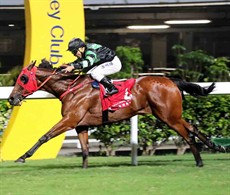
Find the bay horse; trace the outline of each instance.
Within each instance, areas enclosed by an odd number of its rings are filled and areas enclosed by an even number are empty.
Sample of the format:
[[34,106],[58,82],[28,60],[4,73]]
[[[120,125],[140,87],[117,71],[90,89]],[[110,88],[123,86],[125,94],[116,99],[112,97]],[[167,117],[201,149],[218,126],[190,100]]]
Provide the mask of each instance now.
[[[25,159],[31,157],[40,146],[51,139],[67,131],[76,128],[81,145],[83,162],[82,164],[83,168],[88,168],[88,127],[102,125],[102,108],[99,96],[99,90],[92,88],[91,84],[93,80],[87,75],[76,75],[72,73],[64,73],[55,69],[42,68],[35,66],[36,61],[32,63],[24,68],[18,77],[15,85],[8,99],[10,104],[15,106],[20,105],[24,98],[38,90],[43,90],[52,94],[61,101],[62,105],[61,113],[63,118],[46,133],[24,154],[18,158],[15,162],[25,162]],[[123,120],[139,114],[152,114],[182,136],[189,146],[195,158],[196,166],[201,167],[203,166],[202,158],[196,144],[195,137],[197,137],[206,145],[210,148],[220,152],[225,152],[225,148],[219,145],[214,145],[206,135],[199,131],[197,127],[190,124],[182,118],[182,90],[194,96],[206,96],[215,88],[215,83],[206,88],[192,83],[181,80],[173,80],[166,77],[150,76],[143,76],[136,79],[135,83],[131,91],[132,95],[131,104],[127,107],[108,113],[108,121],[111,123]],[[43,61],[41,65],[47,63]],[[73,86],[74,90],[69,86]]]

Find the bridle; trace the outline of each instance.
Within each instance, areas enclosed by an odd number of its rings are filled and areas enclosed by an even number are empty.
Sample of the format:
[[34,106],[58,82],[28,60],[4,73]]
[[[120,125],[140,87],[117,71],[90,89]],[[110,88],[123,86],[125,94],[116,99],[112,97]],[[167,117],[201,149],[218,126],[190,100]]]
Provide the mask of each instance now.
[[[23,69],[18,78],[16,82],[18,84],[23,88],[22,95],[23,97],[27,97],[27,96],[32,94],[38,90],[43,86],[51,79],[54,74],[55,76],[57,70],[55,69],[38,87],[37,82],[36,74],[37,68],[38,67],[34,66],[30,69],[28,69],[28,67],[23,68]],[[67,90],[58,98],[61,100],[68,94],[84,86],[84,85],[92,82],[92,80],[81,83],[75,86],[74,85],[75,82],[80,78],[81,74],[80,72],[78,76],[76,79],[75,79],[69,84]]]
[[23,68],[23,69],[18,78],[16,82],[18,84],[23,88],[22,96],[25,97],[32,94],[41,88],[46,83],[47,83],[56,72],[56,68],[52,73],[52,74],[47,77],[38,87],[37,83],[36,74],[37,68],[38,67],[34,66],[30,69],[28,69],[28,67]]

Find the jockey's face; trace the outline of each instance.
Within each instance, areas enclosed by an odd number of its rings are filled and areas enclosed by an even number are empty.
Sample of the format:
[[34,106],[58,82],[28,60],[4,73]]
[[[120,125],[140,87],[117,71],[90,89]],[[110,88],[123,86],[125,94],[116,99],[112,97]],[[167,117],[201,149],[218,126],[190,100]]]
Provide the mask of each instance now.
[[75,55],[76,56],[81,59],[83,56],[84,50],[85,52],[85,47],[80,47],[77,51]]

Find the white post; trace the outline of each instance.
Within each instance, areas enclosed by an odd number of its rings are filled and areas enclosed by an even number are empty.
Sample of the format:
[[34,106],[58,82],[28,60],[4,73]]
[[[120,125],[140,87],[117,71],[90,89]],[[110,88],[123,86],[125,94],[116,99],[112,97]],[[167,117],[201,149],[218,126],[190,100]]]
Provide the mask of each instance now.
[[131,130],[130,141],[132,149],[131,156],[132,156],[131,160],[132,158],[132,165],[138,165],[137,158],[138,141],[138,115],[131,117]]

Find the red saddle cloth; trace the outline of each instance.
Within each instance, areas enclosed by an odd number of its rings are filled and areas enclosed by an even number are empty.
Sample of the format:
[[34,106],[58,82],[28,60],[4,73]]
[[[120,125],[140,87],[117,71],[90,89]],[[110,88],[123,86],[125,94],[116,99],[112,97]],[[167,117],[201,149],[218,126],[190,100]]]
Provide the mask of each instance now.
[[104,110],[109,110],[114,111],[119,109],[124,108],[130,105],[132,98],[131,90],[134,84],[135,84],[135,80],[134,78],[123,81],[113,81],[113,83],[116,87],[118,89],[118,93],[115,94],[111,96],[106,97],[105,95],[106,93],[104,88],[103,85],[100,84],[100,96],[102,104],[102,108],[104,112]]

